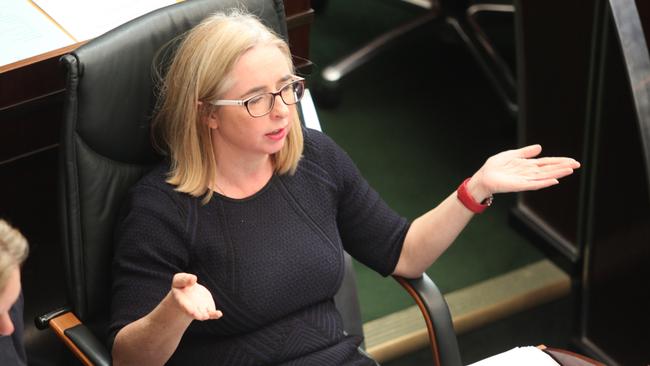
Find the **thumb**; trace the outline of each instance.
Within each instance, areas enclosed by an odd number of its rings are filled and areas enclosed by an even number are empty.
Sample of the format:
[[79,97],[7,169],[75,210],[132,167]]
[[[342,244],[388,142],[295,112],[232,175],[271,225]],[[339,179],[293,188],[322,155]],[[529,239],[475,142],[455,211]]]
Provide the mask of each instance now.
[[523,158],[532,158],[540,154],[542,150],[542,146],[538,144],[533,144],[535,145],[529,145],[516,150],[514,151],[516,152],[518,157]]
[[190,286],[196,283],[197,281],[197,276],[192,274],[184,273],[178,273],[174,275],[172,283],[172,287],[175,288],[179,289]]

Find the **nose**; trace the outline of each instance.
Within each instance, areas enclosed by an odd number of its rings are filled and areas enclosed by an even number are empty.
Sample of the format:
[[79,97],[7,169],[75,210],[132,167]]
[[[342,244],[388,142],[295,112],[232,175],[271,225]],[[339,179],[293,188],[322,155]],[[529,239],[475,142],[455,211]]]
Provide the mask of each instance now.
[[287,116],[289,111],[289,105],[285,104],[280,95],[275,95],[274,98],[274,103],[273,107],[271,111],[272,116],[276,118],[282,118]]
[[11,335],[14,331],[14,326],[12,321],[7,312],[6,312],[0,315],[0,335],[4,336]]

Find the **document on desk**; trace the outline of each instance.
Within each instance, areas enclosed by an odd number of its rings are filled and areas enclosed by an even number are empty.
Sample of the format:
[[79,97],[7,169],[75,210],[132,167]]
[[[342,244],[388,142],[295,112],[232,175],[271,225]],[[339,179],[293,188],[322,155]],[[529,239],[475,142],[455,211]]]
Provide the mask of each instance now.
[[60,26],[78,42],[94,38],[135,18],[162,7],[176,3],[176,0],[51,0],[30,0],[46,13]]
[[54,23],[28,0],[3,0],[0,9],[0,66],[2,66],[76,43],[72,38],[67,35]]
[[530,346],[528,347],[517,347],[502,353],[495,355],[467,366],[519,366],[523,365],[530,366],[560,366],[553,358],[537,347]]

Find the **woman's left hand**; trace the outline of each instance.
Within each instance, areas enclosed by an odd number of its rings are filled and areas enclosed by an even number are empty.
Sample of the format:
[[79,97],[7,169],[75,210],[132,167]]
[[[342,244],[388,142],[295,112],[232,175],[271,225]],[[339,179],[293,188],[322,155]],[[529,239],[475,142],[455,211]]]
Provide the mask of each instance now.
[[557,184],[559,178],[572,174],[574,169],[580,168],[580,163],[571,158],[563,157],[550,157],[536,158],[542,151],[541,145],[531,145],[519,149],[504,151],[489,158],[479,170],[472,177],[469,183],[469,190],[478,201],[497,193],[536,190]]

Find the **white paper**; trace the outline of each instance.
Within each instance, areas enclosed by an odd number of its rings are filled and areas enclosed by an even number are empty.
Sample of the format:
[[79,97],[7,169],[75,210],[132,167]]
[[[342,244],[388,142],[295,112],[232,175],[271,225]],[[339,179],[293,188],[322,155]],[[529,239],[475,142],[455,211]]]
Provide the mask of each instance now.
[[320,131],[321,131],[321,126],[319,120],[313,100],[310,93],[309,89],[305,89],[303,98],[300,103],[301,109],[302,109],[303,119],[306,127]]
[[526,347],[517,347],[510,350],[482,360],[467,366],[519,366],[523,365],[530,366],[558,366],[559,364],[550,356],[536,347],[530,346]]
[[76,43],[42,13],[28,0],[2,0],[0,7],[0,66],[2,66],[57,49]]
[[85,41],[96,37],[118,26],[147,13],[162,7],[176,3],[176,0],[52,0],[31,0],[37,5],[78,41]]

